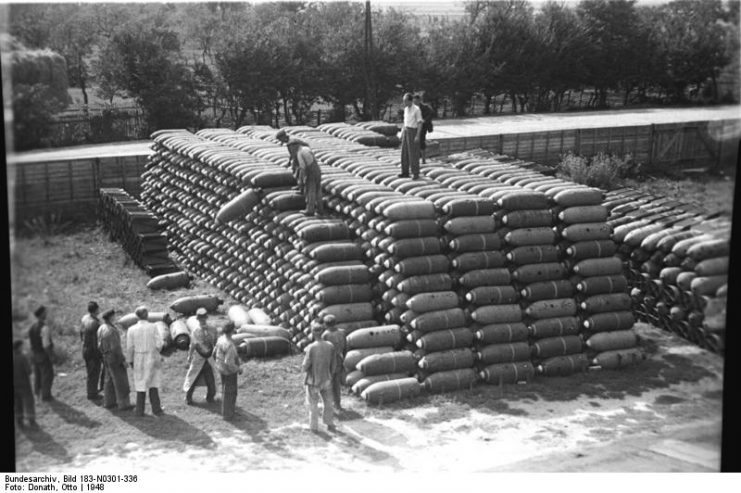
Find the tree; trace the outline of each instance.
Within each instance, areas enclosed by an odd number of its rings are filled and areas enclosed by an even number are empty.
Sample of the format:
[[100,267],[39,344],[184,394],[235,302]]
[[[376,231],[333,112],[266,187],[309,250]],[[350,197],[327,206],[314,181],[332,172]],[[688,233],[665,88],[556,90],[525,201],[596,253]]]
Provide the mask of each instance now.
[[684,101],[686,97],[686,89],[691,85],[695,85],[697,91],[706,80],[711,80],[714,98],[717,98],[716,81],[719,73],[730,61],[730,55],[727,48],[729,43],[727,37],[729,33],[723,26],[723,20],[726,15],[720,0],[678,0],[656,8],[655,23],[654,27],[659,33],[658,41],[659,49],[662,54],[662,76],[659,82],[675,101]]
[[617,89],[622,85],[633,85],[625,80],[631,78],[640,69],[641,59],[641,52],[644,48],[645,38],[640,31],[640,22],[635,7],[635,0],[583,0],[577,7],[578,14],[587,31],[588,39],[588,49],[583,58],[587,78],[595,88],[597,94],[596,105],[601,108],[607,107],[607,91]]
[[53,114],[63,110],[69,103],[68,89],[64,57],[50,50],[30,50],[19,44],[15,44],[10,53],[11,66],[13,119],[14,146],[17,151],[40,147],[48,144],[47,140],[51,129]]
[[134,28],[130,26],[113,36],[106,48],[112,55],[113,62],[106,73],[110,78],[112,85],[122,89],[135,98],[143,110],[146,118],[149,132],[164,128],[198,126],[196,112],[201,106],[197,96],[196,83],[192,71],[179,60],[180,47],[177,35],[168,29],[156,28]]

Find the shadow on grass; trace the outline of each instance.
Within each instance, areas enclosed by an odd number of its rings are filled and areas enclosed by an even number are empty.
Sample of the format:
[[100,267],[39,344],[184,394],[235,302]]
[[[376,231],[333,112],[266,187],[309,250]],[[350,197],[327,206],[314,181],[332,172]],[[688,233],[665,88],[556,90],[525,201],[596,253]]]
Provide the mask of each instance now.
[[182,419],[172,414],[165,414],[159,417],[148,414],[142,417],[137,416],[132,413],[120,414],[121,420],[138,429],[142,432],[156,439],[164,441],[179,441],[187,445],[192,445],[204,448],[214,448],[216,445],[209,435],[202,430],[191,425]]
[[67,450],[61,444],[57,443],[49,433],[40,428],[36,429],[24,428],[21,431],[32,444],[34,450],[44,455],[52,457],[62,462],[67,462],[72,459]]
[[101,423],[88,417],[86,414],[57,399],[48,402],[50,409],[58,415],[62,419],[68,423],[89,428],[94,428],[100,426]]
[[[262,436],[267,427],[267,422],[258,416],[244,410],[243,408],[236,406],[233,420],[226,422],[238,429],[248,434],[256,444],[264,441]],[[220,403],[217,403],[217,411],[220,415],[221,410]]]

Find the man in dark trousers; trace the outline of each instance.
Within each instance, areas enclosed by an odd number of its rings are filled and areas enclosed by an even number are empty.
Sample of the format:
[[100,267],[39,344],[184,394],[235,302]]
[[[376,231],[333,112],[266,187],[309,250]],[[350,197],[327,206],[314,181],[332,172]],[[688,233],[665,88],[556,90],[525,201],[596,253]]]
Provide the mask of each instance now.
[[328,314],[324,317],[323,321],[325,329],[321,339],[329,342],[333,345],[334,349],[335,366],[332,375],[332,391],[335,410],[338,414],[342,412],[341,399],[342,381],[344,370],[344,359],[346,351],[346,338],[345,333],[337,328],[335,315]]
[[322,419],[330,431],[336,430],[333,420],[332,376],[335,363],[334,348],[331,343],[321,339],[322,325],[314,322],[312,328],[313,342],[306,347],[302,368],[305,373],[306,401],[309,407],[310,423],[310,430],[314,433],[318,432],[318,404],[321,397],[323,407]]
[[97,336],[98,346],[102,356],[107,376],[104,387],[104,407],[111,409],[115,407],[123,411],[135,408],[130,402],[130,385],[128,379],[126,360],[124,356],[121,341],[121,336],[113,321],[114,309],[109,309],[102,313],[103,322],[99,327]]
[[14,398],[15,420],[19,428],[25,428],[24,418],[28,420],[28,423],[31,428],[37,428],[37,424],[35,420],[35,402],[31,384],[31,364],[27,356],[23,350],[23,340],[16,340],[13,344],[13,362]]
[[242,374],[242,370],[236,346],[232,338],[235,328],[234,322],[229,321],[222,327],[222,334],[217,341],[214,350],[214,363],[221,376],[222,388],[222,413],[223,419],[228,421],[234,419],[238,387],[238,374]]
[[82,317],[81,322],[80,338],[82,343],[82,354],[85,362],[87,373],[87,399],[92,400],[101,400],[98,387],[101,371],[102,358],[98,347],[97,334],[100,323],[98,318],[99,310],[98,304],[94,301],[89,301],[87,309],[89,312]]
[[31,349],[34,372],[34,390],[36,395],[43,401],[49,401],[53,400],[51,393],[54,376],[53,359],[53,342],[51,336],[51,330],[46,323],[47,310],[43,305],[35,310],[34,315],[38,320],[29,328],[29,340]]
[[413,98],[411,93],[405,93],[403,97],[404,110],[403,111],[403,123],[401,143],[401,173],[398,177],[409,177],[410,168],[413,175],[413,179],[419,179],[420,168],[419,167],[419,148],[423,123],[423,119],[419,108],[413,104]]
[[418,93],[413,99],[415,105],[419,107],[423,119],[422,130],[420,136],[420,145],[419,143],[421,161],[424,165],[426,162],[426,157],[425,153],[426,147],[426,137],[427,133],[432,132],[433,127],[432,120],[435,111],[428,105],[423,102],[421,97]]

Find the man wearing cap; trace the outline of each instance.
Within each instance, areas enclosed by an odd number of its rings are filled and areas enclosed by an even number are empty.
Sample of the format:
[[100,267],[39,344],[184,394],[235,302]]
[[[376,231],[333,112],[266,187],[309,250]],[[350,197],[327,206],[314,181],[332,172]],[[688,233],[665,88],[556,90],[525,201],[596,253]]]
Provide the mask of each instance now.
[[421,112],[420,108],[413,104],[413,99],[411,93],[405,93],[403,97],[404,110],[402,136],[401,141],[401,173],[398,177],[409,177],[409,173],[410,167],[415,180],[419,178],[420,169],[419,164],[419,150],[422,129],[424,121]]
[[228,321],[222,329],[222,334],[217,341],[214,351],[214,363],[221,376],[222,390],[222,413],[223,419],[228,421],[234,418],[238,385],[237,375],[242,373],[242,370],[236,346],[232,338],[235,328],[234,322]]
[[[308,143],[302,140],[292,136],[289,137],[285,130],[281,129],[277,133],[275,137],[283,144],[286,144],[289,152],[289,165],[292,172],[298,183],[299,181],[299,165],[296,153],[300,146],[308,147]],[[299,191],[304,192],[299,183]]]
[[305,371],[306,400],[309,407],[310,429],[313,433],[318,431],[318,403],[321,396],[323,408],[322,418],[330,431],[336,430],[333,420],[332,376],[335,364],[334,347],[331,343],[321,339],[322,326],[314,321],[312,329],[313,342],[307,346],[301,370]]
[[98,318],[99,308],[98,304],[94,301],[90,301],[87,308],[88,312],[82,317],[81,322],[80,338],[82,343],[82,354],[85,362],[87,373],[87,399],[92,400],[97,400],[101,398],[98,389],[98,384],[101,371],[101,355],[98,347],[97,338],[97,334],[100,323]]
[[29,340],[32,353],[32,357],[34,372],[34,388],[36,395],[44,401],[49,401],[53,400],[51,390],[54,377],[53,360],[53,342],[51,336],[51,331],[46,323],[47,311],[43,305],[35,310],[34,315],[38,320],[29,328]]
[[13,343],[13,377],[14,385],[13,389],[15,418],[17,424],[19,428],[25,428],[24,418],[27,418],[30,428],[37,428],[37,424],[35,420],[35,402],[31,384],[31,364],[27,356],[23,351],[23,340],[15,340]]
[[130,402],[130,388],[126,366],[126,360],[123,353],[120,333],[113,321],[114,309],[108,309],[101,315],[103,322],[98,329],[97,336],[98,348],[102,356],[105,371],[104,398],[104,406],[109,409],[116,407],[120,410],[128,410],[134,407]]
[[161,351],[163,343],[156,326],[148,321],[148,309],[144,306],[140,306],[134,311],[139,321],[128,329],[126,340],[126,357],[134,371],[134,386],[137,393],[135,414],[143,417],[147,390],[149,393],[150,401],[153,414],[157,416],[164,414],[160,401],[158,390],[161,381],[162,363]]
[[186,403],[191,406],[194,389],[199,386],[207,386],[206,400],[210,403],[214,402],[216,391],[214,375],[210,362],[217,336],[216,330],[207,323],[207,312],[205,308],[199,308],[195,314],[199,325],[191,335],[188,356],[189,366],[182,389],[186,392]]
[[338,329],[336,323],[336,319],[334,315],[328,313],[323,320],[325,330],[322,336],[322,339],[331,343],[334,349],[334,370],[332,373],[332,391],[335,410],[339,413],[343,411],[341,404],[341,388],[344,370],[344,359],[346,351],[346,337],[344,331]]

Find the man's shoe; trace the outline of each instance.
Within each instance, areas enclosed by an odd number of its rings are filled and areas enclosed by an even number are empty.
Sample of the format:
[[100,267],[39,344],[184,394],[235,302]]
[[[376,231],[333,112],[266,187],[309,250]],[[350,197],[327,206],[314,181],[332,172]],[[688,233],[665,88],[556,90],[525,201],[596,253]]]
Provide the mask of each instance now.
[[92,401],[96,401],[104,399],[103,398],[103,397],[97,394],[96,395],[88,396],[87,399]]
[[161,409],[157,411],[153,411],[153,414],[158,417],[164,415],[165,413],[164,409]]
[[337,431],[337,427],[334,425],[328,425],[327,427],[328,431],[332,432],[336,432]]
[[415,180],[419,180],[420,178],[420,176],[418,175],[414,175],[412,179]]
[[188,398],[186,398],[185,403],[186,401],[186,405],[192,406],[193,404],[193,400]]
[[111,409],[116,408],[117,404],[113,403],[114,404],[109,404],[102,406],[107,409]]
[[55,400],[53,396],[45,396],[47,397],[42,397],[42,401],[49,402],[53,401]]
[[398,175],[399,178],[407,178],[410,176],[407,174],[403,174],[403,173]]
[[207,403],[211,404],[215,403],[215,398],[208,398],[206,399]]

